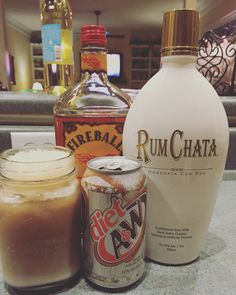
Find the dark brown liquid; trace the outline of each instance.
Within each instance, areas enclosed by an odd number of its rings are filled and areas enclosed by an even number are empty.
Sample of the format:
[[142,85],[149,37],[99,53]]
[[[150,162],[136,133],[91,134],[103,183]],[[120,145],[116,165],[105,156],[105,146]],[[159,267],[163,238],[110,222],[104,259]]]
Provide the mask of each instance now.
[[0,244],[1,260],[4,280],[12,286],[19,287],[27,287],[48,284],[69,278],[79,270],[80,266],[80,199],[77,192],[65,197],[43,201],[33,201],[17,204],[0,202]]

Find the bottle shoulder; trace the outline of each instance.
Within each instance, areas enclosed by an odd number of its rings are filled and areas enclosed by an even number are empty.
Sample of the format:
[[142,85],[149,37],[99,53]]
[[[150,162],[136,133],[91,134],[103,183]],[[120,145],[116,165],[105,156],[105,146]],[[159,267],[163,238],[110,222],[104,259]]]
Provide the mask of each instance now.
[[199,121],[203,118],[211,118],[214,122],[221,119],[226,122],[227,120],[224,108],[221,100],[213,87],[203,75],[196,70],[193,75],[189,75],[189,73],[174,75],[172,73],[163,70],[158,73],[147,82],[136,97],[130,110],[128,116],[132,117],[139,113],[141,117],[146,118],[155,117],[158,122],[160,118],[169,122],[176,118],[176,120],[183,120],[179,117],[183,116],[183,119],[191,121],[194,120]]
[[205,99],[205,97],[212,97],[215,99],[219,97],[214,88],[211,84],[196,68],[186,69],[180,69],[182,68],[172,70],[171,67],[167,69],[162,69],[149,80],[140,91],[139,96],[145,96],[149,99],[160,99],[164,96],[171,97],[178,97],[180,100],[188,97],[189,100],[193,100],[198,96],[198,100]]
[[127,112],[131,104],[131,100],[129,96],[114,85],[107,80],[109,79],[105,79],[96,74],[96,75],[87,76],[85,75],[75,87],[68,90],[59,97],[56,102],[54,110],[54,113],[60,114],[64,113],[70,114],[86,113],[100,112],[98,113],[115,112]]

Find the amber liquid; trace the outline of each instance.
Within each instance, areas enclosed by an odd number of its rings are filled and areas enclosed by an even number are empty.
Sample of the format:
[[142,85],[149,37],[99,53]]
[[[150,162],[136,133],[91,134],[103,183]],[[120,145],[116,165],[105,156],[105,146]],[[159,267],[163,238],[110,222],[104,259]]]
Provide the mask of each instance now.
[[70,2],[66,0],[51,1],[45,0],[40,0],[40,13],[41,17],[42,25],[49,24],[61,24],[61,49],[63,52],[62,56],[64,56],[60,62],[50,61],[44,62],[45,87],[50,91],[56,86],[68,87],[74,84],[73,46],[72,40],[68,39],[68,36],[65,38],[62,31],[71,32],[72,28],[72,12]]
[[64,146],[74,151],[79,170],[78,177],[81,178],[87,166],[87,161],[96,157],[103,156],[109,156],[122,155],[122,138],[123,128],[126,116],[118,117],[110,116],[112,117],[101,117],[103,116],[95,117],[69,117],[55,116],[55,122],[56,144],[60,146]]
[[[74,66],[72,65],[46,64],[44,66],[45,80],[45,84],[46,88],[50,88],[51,87],[60,85],[61,86],[66,87],[70,86],[74,84]],[[53,70],[53,68],[54,66],[55,70]]]

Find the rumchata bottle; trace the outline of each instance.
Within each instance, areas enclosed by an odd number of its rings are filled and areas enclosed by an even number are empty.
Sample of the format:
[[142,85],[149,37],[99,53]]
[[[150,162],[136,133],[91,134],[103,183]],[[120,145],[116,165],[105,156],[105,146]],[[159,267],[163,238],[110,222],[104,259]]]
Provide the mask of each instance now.
[[228,140],[229,136],[227,118],[222,104],[218,95],[209,82],[197,71],[195,64],[198,51],[199,13],[193,10],[184,9],[165,12],[163,23],[161,60],[162,66],[160,71],[152,78],[146,84],[135,99],[128,114],[124,130],[123,147],[125,156],[133,156],[142,161],[148,178],[147,231],[146,257],[161,263],[176,265],[191,262],[198,258],[207,233],[224,169],[228,147]]

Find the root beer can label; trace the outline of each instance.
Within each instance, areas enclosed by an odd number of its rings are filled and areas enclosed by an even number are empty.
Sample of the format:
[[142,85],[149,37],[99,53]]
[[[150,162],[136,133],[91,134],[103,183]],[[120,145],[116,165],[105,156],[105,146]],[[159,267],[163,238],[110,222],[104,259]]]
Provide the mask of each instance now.
[[86,277],[94,283],[100,286],[110,288],[121,288],[132,284],[138,280],[143,276],[145,263],[144,261],[145,241],[146,209],[146,178],[138,162],[122,157],[101,157],[88,162],[88,167],[81,181],[87,210],[84,237],[84,255],[85,259],[84,266]]

